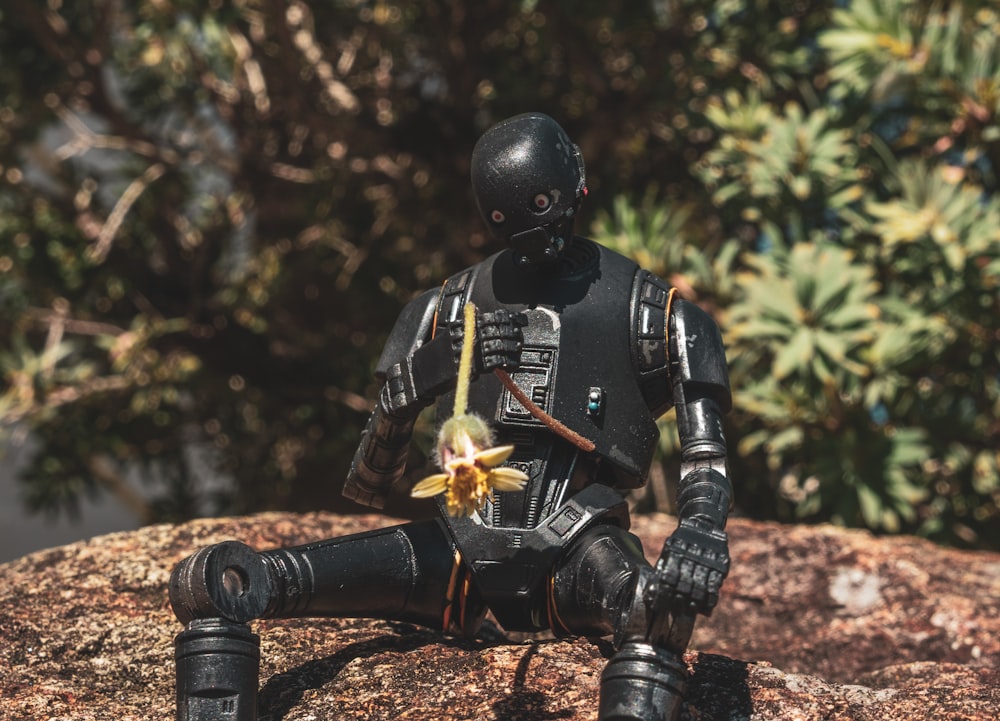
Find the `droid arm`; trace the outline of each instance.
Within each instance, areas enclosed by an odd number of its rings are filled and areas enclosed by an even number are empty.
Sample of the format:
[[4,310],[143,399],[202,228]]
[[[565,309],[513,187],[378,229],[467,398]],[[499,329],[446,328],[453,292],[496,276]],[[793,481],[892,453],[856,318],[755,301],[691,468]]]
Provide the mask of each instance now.
[[431,378],[420,372],[425,360],[435,355],[439,348],[436,340],[422,348],[430,352],[417,353],[390,367],[357,449],[343,489],[343,495],[365,505],[381,509],[391,487],[404,473],[414,423],[421,410],[430,404],[448,385],[454,378],[453,371],[449,379],[445,370],[454,365],[450,357],[435,365]]
[[692,303],[677,301],[673,306],[670,319],[670,372],[682,455],[677,504],[680,525],[666,543],[657,565],[660,602],[689,607],[701,613],[710,613],[717,601],[721,585],[729,569],[728,539],[725,530],[732,497],[732,487],[726,470],[726,445],[721,418],[732,406],[723,346],[718,328],[709,316]]
[[342,492],[344,496],[371,507],[382,508],[391,486],[403,475],[414,423],[421,410],[431,404],[436,396],[453,380],[455,374],[451,336],[446,332],[431,338],[437,293],[429,290],[405,307],[388,338],[375,372],[382,385],[373,410],[364,429]]
[[722,416],[731,409],[731,397],[724,351],[719,331],[712,319],[695,305],[682,300],[676,302],[672,310],[670,339],[671,373],[682,459],[678,504],[679,517],[709,530],[724,530],[733,493],[726,469],[726,442],[723,431]]

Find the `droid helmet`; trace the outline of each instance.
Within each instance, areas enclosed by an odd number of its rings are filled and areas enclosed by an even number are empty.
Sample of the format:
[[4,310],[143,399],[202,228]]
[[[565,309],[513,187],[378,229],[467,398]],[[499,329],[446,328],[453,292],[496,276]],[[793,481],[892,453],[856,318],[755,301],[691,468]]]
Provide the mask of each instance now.
[[522,265],[542,264],[556,259],[572,238],[573,219],[586,192],[584,163],[579,149],[555,120],[543,113],[526,113],[501,121],[482,134],[473,151],[471,173],[473,190],[478,208],[492,235],[511,246],[515,263]]

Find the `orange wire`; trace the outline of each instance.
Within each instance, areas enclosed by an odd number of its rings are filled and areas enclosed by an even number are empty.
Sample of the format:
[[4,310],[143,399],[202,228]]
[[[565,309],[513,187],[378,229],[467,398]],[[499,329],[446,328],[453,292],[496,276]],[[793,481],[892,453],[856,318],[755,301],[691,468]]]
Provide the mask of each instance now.
[[[438,318],[442,297],[440,293],[439,294],[438,301],[435,306],[435,311],[433,316],[431,338],[432,339],[435,337],[437,325]],[[441,291],[442,293],[447,283],[447,280],[442,283]]]
[[455,602],[455,591],[458,577],[461,566],[461,553],[457,549],[454,554],[453,566],[446,593],[446,605],[443,613],[442,622],[442,630],[447,633],[451,622],[452,609]]
[[549,579],[547,599],[547,608],[549,624],[550,628],[553,632],[557,631],[554,621],[558,623],[564,635],[572,635],[571,631],[559,615],[558,610],[556,606],[554,594],[554,584],[555,582],[554,575],[550,575]]
[[[670,316],[673,299],[677,292],[677,287],[671,287],[668,293],[665,310],[665,343],[667,343],[667,348],[669,348],[669,330]],[[669,350],[667,354],[669,357]]]

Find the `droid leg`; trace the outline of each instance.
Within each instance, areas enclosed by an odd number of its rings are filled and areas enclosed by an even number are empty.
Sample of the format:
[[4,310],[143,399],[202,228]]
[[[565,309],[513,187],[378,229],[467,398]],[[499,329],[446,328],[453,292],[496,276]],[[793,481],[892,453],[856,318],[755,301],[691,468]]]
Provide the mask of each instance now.
[[440,521],[426,521],[342,537],[297,547],[257,553],[244,544],[230,541],[207,547],[176,565],[170,581],[170,600],[177,618],[188,626],[175,640],[177,660],[177,721],[201,721],[206,718],[255,721],[259,655],[257,639],[246,623],[259,618],[321,617],[372,618],[403,621],[447,631],[474,632],[485,612],[483,604],[466,592],[465,567]]
[[692,633],[696,616],[694,611],[651,620],[644,597],[652,577],[651,568],[639,568],[633,602],[628,606],[621,630],[616,635],[616,651],[602,673],[599,714],[600,721],[675,721],[680,712],[688,681],[687,669],[682,657]]
[[687,683],[687,670],[682,658],[694,625],[694,614],[669,619],[667,623],[654,623],[647,617],[646,590],[656,576],[645,558],[639,540],[623,529],[604,524],[594,527],[582,536],[559,564],[553,576],[550,608],[555,633],[568,635],[601,636],[613,634],[616,651],[602,673],[599,712],[599,721],[674,721],[679,713]]
[[193,619],[175,639],[177,720],[182,721],[255,721],[257,688],[259,671],[259,637],[251,632],[247,624],[234,623],[222,618]]

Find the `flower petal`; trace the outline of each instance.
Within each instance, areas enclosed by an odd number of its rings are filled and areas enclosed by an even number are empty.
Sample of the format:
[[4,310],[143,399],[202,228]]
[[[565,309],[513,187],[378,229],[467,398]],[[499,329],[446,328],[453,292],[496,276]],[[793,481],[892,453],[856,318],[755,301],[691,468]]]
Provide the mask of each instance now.
[[514,445],[504,445],[482,450],[475,454],[474,460],[484,466],[491,468],[500,464],[507,460],[514,451]]
[[425,478],[413,486],[410,493],[411,497],[420,498],[430,497],[441,493],[445,491],[447,487],[447,483],[450,475],[445,473],[431,475]]
[[528,480],[528,476],[521,471],[513,468],[505,467],[495,469],[490,472],[490,480],[492,485],[496,490],[503,491],[518,491],[522,490]]
[[444,468],[450,475],[454,475],[458,470],[469,467],[470,468],[475,466],[475,462],[473,458],[462,456],[456,456],[446,463],[445,463]]

